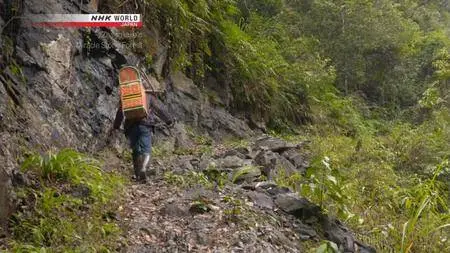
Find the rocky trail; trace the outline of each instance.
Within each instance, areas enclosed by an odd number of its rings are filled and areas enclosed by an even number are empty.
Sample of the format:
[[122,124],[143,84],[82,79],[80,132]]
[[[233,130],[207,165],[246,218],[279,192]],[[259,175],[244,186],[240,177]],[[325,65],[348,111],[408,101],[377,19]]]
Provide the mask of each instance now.
[[[236,172],[247,164],[278,163],[291,164],[291,169],[297,170],[292,161],[295,156],[300,163],[300,153],[301,145],[293,145],[276,138],[265,137],[256,141],[253,147],[243,147],[225,150],[221,148],[215,149],[215,154],[210,157],[197,157],[190,155],[175,156],[162,162],[155,158],[152,166],[159,169],[159,173],[153,176],[148,184],[132,184],[127,191],[127,202],[123,207],[119,219],[126,229],[126,242],[121,252],[307,252],[314,245],[325,239],[335,242],[343,252],[374,252],[371,248],[355,240],[352,234],[338,221],[323,214],[318,206],[292,192],[287,188],[278,186],[271,180],[267,181],[257,173],[250,171],[240,174],[241,179],[236,179]],[[235,184],[229,181],[221,185],[209,182],[211,175],[208,171],[214,163],[216,171],[227,172],[222,174],[234,179]],[[297,165],[302,169],[306,161]],[[277,173],[277,166],[270,173]]]
[[[146,185],[133,185],[129,192],[130,200],[127,205],[124,221],[128,222],[129,230],[127,234],[129,245],[124,252],[281,252],[301,252],[300,236],[314,236],[315,232],[305,227],[299,222],[288,216],[278,217],[268,209],[260,209],[252,202],[245,199],[248,195],[242,190],[228,188],[221,191],[208,190],[201,187],[189,189],[179,189],[166,183],[159,178]],[[240,210],[238,214],[232,214],[233,210]]]

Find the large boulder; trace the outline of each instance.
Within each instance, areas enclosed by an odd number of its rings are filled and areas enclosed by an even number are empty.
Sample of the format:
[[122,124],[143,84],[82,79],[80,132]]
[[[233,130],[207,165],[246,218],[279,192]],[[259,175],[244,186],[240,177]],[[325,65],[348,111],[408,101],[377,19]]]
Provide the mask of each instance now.
[[258,149],[264,149],[269,150],[275,152],[281,153],[284,151],[295,148],[298,146],[285,141],[281,139],[269,136],[263,136],[255,141],[254,146],[253,144],[255,150]]
[[322,230],[326,239],[335,242],[343,252],[351,252],[370,253],[374,253],[377,251],[373,247],[366,245],[361,242],[356,240],[350,230],[344,226],[339,220],[325,216],[321,221]]
[[232,177],[232,181],[235,183],[247,182],[249,183],[255,181],[261,175],[261,171],[256,167],[252,166],[243,166],[245,167],[238,168],[234,170]]
[[297,172],[296,167],[288,160],[284,157],[276,153],[269,150],[260,150],[253,161],[254,165],[259,166],[261,169],[264,175],[271,179],[278,176],[282,175],[289,176]]
[[[377,252],[373,248],[357,241],[352,233],[338,220],[331,218],[323,213],[320,207],[306,199],[298,196],[298,194],[290,192],[290,193],[279,194],[275,198],[274,202],[277,207],[284,211],[293,215],[305,223],[319,225],[320,229],[316,231],[322,231],[324,237],[328,240],[335,242],[343,252],[357,252],[372,253]],[[314,231],[310,231],[309,233],[312,237],[315,235]]]
[[232,169],[242,167],[248,165],[250,165],[252,161],[247,159],[243,159],[237,156],[233,155],[232,156],[228,156],[217,160],[217,165],[222,168],[230,168]]
[[272,198],[273,197],[268,196],[268,195],[261,192],[253,191],[249,191],[248,193],[247,191],[247,195],[253,202],[253,203],[262,208],[273,209],[274,207],[274,202]]
[[254,190],[268,194],[268,195],[273,197],[278,195],[281,194],[289,193],[290,191],[290,189],[286,187],[277,185],[275,182],[271,181],[265,181],[261,182],[257,182],[253,187]]
[[297,170],[303,173],[309,166],[309,164],[305,156],[300,153],[297,149],[290,149],[283,152],[282,155],[285,158],[293,164]]
[[[83,36],[83,30],[67,30],[24,27],[18,28],[16,49],[18,62],[23,64],[22,71],[26,76],[26,83],[22,98],[26,101],[22,114],[30,120],[24,126],[38,145],[44,145],[60,147],[75,146],[81,150],[89,150],[94,142],[98,142],[103,133],[110,126],[118,101],[118,91],[114,88],[116,79],[115,70],[110,58],[102,48],[91,50],[90,54],[85,54],[85,44],[86,36]],[[25,17],[29,13],[65,13],[74,11],[78,8],[72,3],[61,1],[44,0],[46,1],[30,1],[24,3],[23,10]]]
[[250,159],[254,158],[250,147],[246,147],[246,146],[244,147],[239,147],[232,149],[228,150],[222,155],[223,157],[233,155],[235,155],[243,159]]
[[284,194],[280,194],[276,196],[275,200],[275,204],[282,210],[293,215],[302,220],[308,220],[312,217],[318,217],[319,221],[323,215],[319,206],[316,205],[304,198],[300,198],[297,193],[286,193]]

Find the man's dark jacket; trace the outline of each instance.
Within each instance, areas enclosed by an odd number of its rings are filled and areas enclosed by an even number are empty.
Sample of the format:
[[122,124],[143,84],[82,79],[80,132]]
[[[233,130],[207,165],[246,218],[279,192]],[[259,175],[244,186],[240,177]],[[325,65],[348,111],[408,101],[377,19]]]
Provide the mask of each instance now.
[[[131,120],[125,119],[124,128],[126,132],[134,124],[139,124],[144,125],[150,127],[155,127],[156,121],[155,114],[167,124],[169,125],[173,123],[173,119],[170,115],[165,107],[155,96],[150,93],[147,93],[147,96],[149,112],[147,117],[141,120],[135,121],[137,120]],[[124,117],[122,109],[122,105],[120,102],[113,125],[114,129],[119,129]]]

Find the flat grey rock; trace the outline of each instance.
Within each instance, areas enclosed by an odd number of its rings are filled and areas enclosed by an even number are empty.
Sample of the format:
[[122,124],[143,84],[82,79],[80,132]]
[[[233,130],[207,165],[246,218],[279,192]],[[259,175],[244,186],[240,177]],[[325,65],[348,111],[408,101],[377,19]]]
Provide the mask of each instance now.
[[271,197],[266,194],[259,192],[253,191],[251,191],[247,193],[248,197],[258,206],[263,208],[272,209],[274,208],[274,203],[272,197]]

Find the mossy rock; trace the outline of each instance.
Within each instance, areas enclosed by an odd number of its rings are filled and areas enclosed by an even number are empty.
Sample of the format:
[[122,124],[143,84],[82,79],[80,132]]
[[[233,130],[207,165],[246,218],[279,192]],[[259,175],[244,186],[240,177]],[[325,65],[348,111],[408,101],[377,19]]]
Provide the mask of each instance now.
[[253,166],[245,166],[239,168],[235,170],[233,174],[232,181],[234,183],[251,182],[255,179],[261,176],[261,171],[259,167]]

